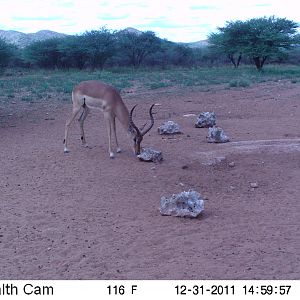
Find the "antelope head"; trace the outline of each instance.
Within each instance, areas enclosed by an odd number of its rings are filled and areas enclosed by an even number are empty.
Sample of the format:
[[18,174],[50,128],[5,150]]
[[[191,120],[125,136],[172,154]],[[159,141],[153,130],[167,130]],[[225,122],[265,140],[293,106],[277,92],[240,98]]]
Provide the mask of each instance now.
[[152,110],[155,104],[154,104],[150,107],[149,112],[150,117],[151,121],[151,125],[146,128],[145,127],[146,123],[143,127],[145,128],[140,129],[135,125],[132,119],[133,112],[135,108],[137,105],[134,106],[131,110],[129,116],[129,131],[131,134],[133,139],[134,145],[134,151],[135,155],[139,155],[141,151],[141,143],[143,139],[144,135],[150,131],[154,124],[154,120]]

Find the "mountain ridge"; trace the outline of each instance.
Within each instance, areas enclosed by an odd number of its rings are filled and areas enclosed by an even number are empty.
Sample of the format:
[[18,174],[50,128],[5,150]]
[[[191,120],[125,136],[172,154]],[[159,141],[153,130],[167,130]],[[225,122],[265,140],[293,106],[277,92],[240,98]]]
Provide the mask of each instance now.
[[[24,48],[34,42],[47,40],[53,38],[63,38],[69,36],[68,34],[60,33],[54,31],[48,30],[41,30],[34,33],[24,33],[19,31],[11,30],[0,30],[0,38],[4,39],[7,42],[15,45],[20,48]],[[187,46],[193,48],[199,48],[206,47],[208,44],[207,40],[201,40],[203,41],[189,42],[190,43],[182,42],[175,42],[175,43]],[[128,27],[120,31],[126,31],[130,33],[140,34],[143,32],[132,27]]]
[[48,30],[41,30],[37,32],[33,33],[24,33],[19,31],[11,30],[0,30],[0,38],[4,39],[7,42],[15,45],[18,47],[23,48],[34,42],[41,41],[53,38],[62,38],[68,36],[67,34],[59,33],[54,31]]

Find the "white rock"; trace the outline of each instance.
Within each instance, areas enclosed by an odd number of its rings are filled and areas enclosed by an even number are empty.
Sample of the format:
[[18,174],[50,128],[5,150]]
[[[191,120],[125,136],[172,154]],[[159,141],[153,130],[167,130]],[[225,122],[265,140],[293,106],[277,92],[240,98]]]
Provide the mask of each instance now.
[[251,182],[250,185],[251,188],[258,188],[258,183],[256,182]]
[[175,216],[180,217],[189,217],[196,218],[204,209],[204,201],[199,193],[192,190],[188,192],[184,191],[178,194],[174,194],[170,197],[161,197],[160,204],[160,213],[163,215]]
[[184,114],[183,117],[194,117],[197,115],[192,113],[190,114]]
[[235,162],[231,161],[233,162],[231,162],[228,164],[230,168],[231,167],[235,167]]
[[140,159],[140,160],[150,162],[161,162],[163,159],[162,152],[160,151],[155,150],[152,148],[142,148],[142,150],[140,154],[136,156]]
[[210,143],[224,143],[229,142],[229,138],[228,137],[225,133],[223,129],[219,127],[210,127],[208,131],[207,142]]
[[195,127],[199,128],[203,128],[214,127],[212,126],[216,125],[216,117],[214,112],[202,112],[197,119],[195,126]]
[[180,129],[180,126],[176,123],[172,121],[168,121],[164,123],[158,128],[158,132],[160,135],[167,134],[178,134],[182,133]]

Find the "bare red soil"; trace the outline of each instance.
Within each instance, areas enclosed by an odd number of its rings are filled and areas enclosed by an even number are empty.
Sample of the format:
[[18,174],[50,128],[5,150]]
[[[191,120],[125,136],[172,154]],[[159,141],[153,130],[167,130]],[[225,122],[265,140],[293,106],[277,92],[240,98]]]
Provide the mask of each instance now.
[[[131,143],[123,129],[118,126],[118,137],[123,150],[114,160],[109,158],[105,125],[100,112],[92,112],[85,124],[87,141],[91,148],[80,147],[79,124],[73,125],[70,135],[70,154],[63,154],[64,124],[71,111],[71,103],[56,103],[13,104],[0,112],[1,127],[0,210],[0,279],[300,279],[300,217],[300,85],[284,81],[263,84],[244,89],[232,89],[212,88],[209,92],[152,93],[138,95],[134,93],[123,95],[128,108],[139,102],[135,119],[141,126],[148,118],[146,110],[152,102],[158,102],[163,105],[157,109],[155,128],[144,139],[143,146],[151,146],[163,152],[164,160],[161,164],[141,162],[133,156]],[[195,219],[161,216],[159,212],[160,197],[193,189],[201,193],[205,200],[205,213]],[[217,125],[224,129],[232,142],[225,144],[210,144],[206,142],[207,129],[194,128],[195,116],[186,117],[185,114],[198,114],[203,111],[216,111]],[[159,136],[155,129],[167,120],[173,120],[181,126],[183,134],[170,137]]]

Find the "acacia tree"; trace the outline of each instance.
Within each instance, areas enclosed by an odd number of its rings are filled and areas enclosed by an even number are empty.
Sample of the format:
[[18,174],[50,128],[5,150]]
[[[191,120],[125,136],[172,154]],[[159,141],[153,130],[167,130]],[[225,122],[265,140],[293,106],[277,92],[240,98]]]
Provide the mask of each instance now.
[[115,52],[115,38],[113,33],[109,30],[104,27],[99,30],[94,30],[87,32],[82,35],[82,42],[86,51],[88,58],[88,62],[92,68],[98,68],[102,69],[109,58],[113,56]]
[[233,63],[234,54],[238,54],[237,64],[241,55],[245,55],[251,58],[258,70],[262,69],[266,60],[277,55],[280,55],[285,50],[290,49],[296,40],[295,38],[298,24],[285,18],[278,18],[272,17],[255,18],[245,21],[227,22],[226,26],[222,28],[218,28],[219,32],[209,35],[209,42],[216,51],[226,53]]
[[210,50],[215,54],[225,54],[234,66],[236,68],[238,67],[242,58],[243,44],[243,37],[246,31],[245,24],[241,21],[234,22],[227,22],[227,26],[218,28],[219,32],[210,34],[208,39],[210,46]]
[[147,56],[159,50],[161,42],[159,38],[155,34],[155,33],[150,31],[142,32],[132,32],[124,30],[118,32],[117,37],[118,45],[120,53],[124,54],[129,60],[129,63],[135,67],[138,68]]
[[295,41],[295,34],[297,30],[298,25],[294,22],[283,18],[277,18],[273,17],[252,19],[246,22],[246,24],[248,27],[248,31],[245,36],[245,42],[244,51],[248,56],[252,58],[258,70],[262,69],[264,64],[267,59],[273,56],[281,54],[283,51],[291,48]]

